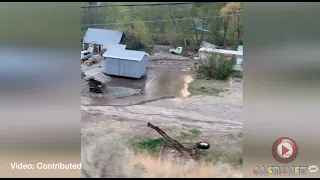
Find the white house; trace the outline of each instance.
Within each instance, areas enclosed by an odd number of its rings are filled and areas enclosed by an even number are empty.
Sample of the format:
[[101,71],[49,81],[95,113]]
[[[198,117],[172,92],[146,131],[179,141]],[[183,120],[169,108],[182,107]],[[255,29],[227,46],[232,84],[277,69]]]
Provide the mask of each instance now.
[[206,48],[200,48],[198,52],[199,53],[199,57],[202,59],[203,59],[211,55],[222,55],[231,56],[235,55],[237,58],[241,58],[242,60],[243,56],[243,52],[242,51],[238,51],[222,49]]
[[233,69],[237,71],[243,71],[242,63],[243,61],[243,52],[242,50],[238,48],[240,50],[234,51],[236,50],[217,49],[211,48],[200,48],[198,52],[199,54],[199,58],[202,60],[204,60],[209,57],[213,55],[227,56],[232,57],[232,56],[236,56],[237,59]]
[[88,28],[88,29],[84,36],[83,40],[83,44],[82,46],[84,50],[87,50],[93,53],[100,53],[103,48],[103,46],[107,46],[111,44],[115,44],[116,45],[120,43],[123,36],[123,33],[119,31],[114,30],[100,29],[92,28]]

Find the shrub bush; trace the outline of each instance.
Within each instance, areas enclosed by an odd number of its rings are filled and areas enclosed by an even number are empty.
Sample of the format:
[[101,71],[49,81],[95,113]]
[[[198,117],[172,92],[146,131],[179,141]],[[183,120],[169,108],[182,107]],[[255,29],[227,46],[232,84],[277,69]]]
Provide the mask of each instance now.
[[152,37],[154,44],[161,45],[170,45],[170,44],[167,37],[163,35],[153,35]]
[[181,46],[184,44],[183,38],[181,38],[179,33],[175,32],[169,32],[167,35],[169,43],[170,43],[170,45],[174,47]]
[[145,51],[145,52],[150,54],[151,52],[151,48],[147,45],[149,44],[143,43],[141,42],[140,38],[136,36],[132,33],[131,32],[127,32],[126,34],[125,32],[125,36],[121,42],[121,44],[123,44],[127,45],[126,49],[129,50],[141,51]]
[[127,49],[130,50],[139,50],[143,49],[144,45],[141,41],[140,38],[136,37],[133,33],[126,33],[126,37],[124,43],[125,44],[127,45]]
[[202,59],[200,62],[200,68],[199,66],[198,72],[207,78],[210,78],[220,80],[226,80],[233,72],[233,68],[235,64],[236,57],[231,57],[215,55],[212,55],[205,59]]

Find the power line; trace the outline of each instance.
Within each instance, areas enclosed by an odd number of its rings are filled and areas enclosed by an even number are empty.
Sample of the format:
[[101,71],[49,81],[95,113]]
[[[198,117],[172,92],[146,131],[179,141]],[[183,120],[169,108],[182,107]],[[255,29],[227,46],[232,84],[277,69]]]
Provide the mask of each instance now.
[[[85,26],[92,26],[90,25],[94,26],[107,25],[118,25],[133,24],[143,22],[147,23],[162,22],[169,22],[174,20],[178,21],[187,20],[200,19],[204,19],[218,17],[225,17],[227,16],[223,16],[219,15],[221,16],[217,16],[201,17],[189,18],[173,19],[164,20],[148,21],[138,21],[134,22],[120,23],[115,23],[99,24],[90,24],[82,25],[82,27]],[[240,16],[243,14],[234,14],[236,15],[231,15],[234,16]]]
[[175,5],[179,5],[196,4],[213,3],[215,2],[173,2],[171,3],[152,3],[136,4],[114,4],[98,5],[93,5],[85,6],[81,6],[81,8],[89,8],[104,7],[121,6],[133,7],[134,6],[158,6]]

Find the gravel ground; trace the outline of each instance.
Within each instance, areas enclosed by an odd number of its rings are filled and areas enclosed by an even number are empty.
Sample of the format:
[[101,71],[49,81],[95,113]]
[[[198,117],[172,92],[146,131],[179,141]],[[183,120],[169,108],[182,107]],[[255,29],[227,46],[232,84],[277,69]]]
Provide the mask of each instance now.
[[[242,152],[242,123],[243,106],[242,79],[232,79],[230,92],[222,93],[221,97],[202,95],[184,97],[179,94],[187,88],[186,73],[183,69],[193,67],[193,60],[168,60],[164,59],[149,62],[149,70],[150,76],[146,77],[146,82],[141,81],[144,92],[140,95],[131,96],[139,93],[140,81],[114,79],[113,86],[108,87],[108,93],[104,95],[94,95],[87,92],[85,82],[82,86],[81,106],[82,118],[82,167],[82,177],[102,177],[106,178],[119,177],[235,177],[241,177],[241,170],[232,168],[229,164],[210,166],[202,166],[194,172],[187,173],[171,164],[160,164],[151,156],[134,156],[128,147],[128,140],[133,139],[158,138],[159,134],[145,125],[149,122],[159,127],[172,137],[176,136],[185,129],[196,128],[201,131],[200,140],[211,143],[210,152],[224,156],[230,156],[235,153]],[[169,47],[160,47],[154,53],[166,53]],[[170,58],[178,56],[169,54]]]
[[85,96],[97,98],[97,97],[102,98],[107,98],[111,99],[122,98],[130,96],[137,95],[141,92],[141,89],[134,89],[130,88],[120,87],[107,86],[106,89],[107,89],[107,93],[101,94],[97,94],[89,92],[88,92],[87,88],[83,88],[85,92],[83,92],[83,96]]

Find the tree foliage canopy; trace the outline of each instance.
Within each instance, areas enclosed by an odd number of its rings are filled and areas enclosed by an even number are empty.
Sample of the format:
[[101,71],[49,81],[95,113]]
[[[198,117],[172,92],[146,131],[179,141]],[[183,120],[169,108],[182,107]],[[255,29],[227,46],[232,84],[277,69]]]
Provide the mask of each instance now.
[[[186,41],[191,42],[186,45],[191,46],[198,46],[203,40],[219,46],[234,47],[242,43],[243,25],[242,15],[243,9],[243,4],[238,2],[231,2],[227,3],[221,2],[211,2],[213,3],[163,6],[140,6],[130,7],[120,6],[104,7],[86,8],[82,9],[82,31],[90,27],[93,28],[116,29],[126,33],[127,32],[131,33],[139,38],[142,43],[150,44],[151,43],[158,43],[153,41],[153,36],[159,36],[167,38],[172,45],[180,45],[184,46]],[[114,4],[114,2],[103,2],[100,4]],[[82,5],[88,5],[88,2],[82,2]],[[124,3],[128,4],[128,2],[118,2],[120,3]]]

